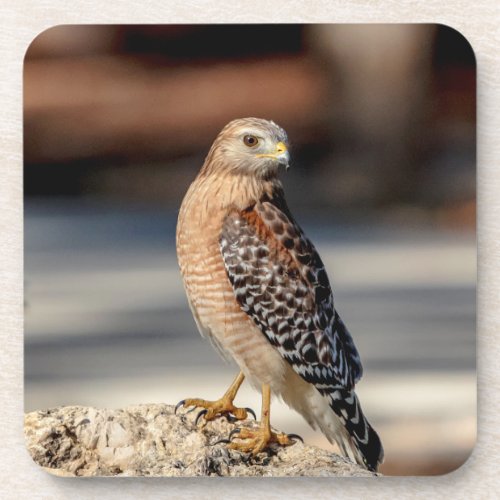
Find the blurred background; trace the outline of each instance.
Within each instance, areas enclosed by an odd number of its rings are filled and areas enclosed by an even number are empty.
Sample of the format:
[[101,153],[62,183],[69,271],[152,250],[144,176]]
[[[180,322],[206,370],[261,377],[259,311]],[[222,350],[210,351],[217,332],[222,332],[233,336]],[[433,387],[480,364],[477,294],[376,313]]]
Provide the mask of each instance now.
[[[109,407],[162,402],[172,404],[185,397],[217,398],[224,392],[238,368],[225,364],[198,333],[185,298],[175,256],[175,223],[181,200],[219,130],[231,119],[250,115],[274,120],[286,129],[292,144],[292,169],[282,176],[291,209],[322,255],[332,281],[337,307],[355,338],[366,370],[358,389],[366,414],[380,434],[386,450],[385,474],[442,474],[463,464],[474,446],[476,431],[475,321],[476,252],[475,245],[475,60],[470,44],[455,30],[439,25],[260,25],[72,26],[58,26],[38,35],[27,51],[24,68],[25,314],[25,411],[72,404]],[[271,414],[275,428],[301,434],[310,443],[333,449],[322,435],[309,429],[300,416],[276,401]],[[260,395],[244,386],[235,402],[260,410]]]

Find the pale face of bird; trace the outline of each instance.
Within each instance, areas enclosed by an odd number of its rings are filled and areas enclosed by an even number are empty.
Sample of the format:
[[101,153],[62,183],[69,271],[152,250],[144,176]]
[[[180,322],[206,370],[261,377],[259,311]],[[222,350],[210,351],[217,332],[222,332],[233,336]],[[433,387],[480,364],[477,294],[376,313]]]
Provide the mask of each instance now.
[[230,122],[221,132],[214,143],[213,150],[214,157],[220,160],[220,168],[225,168],[243,174],[264,178],[276,175],[280,166],[284,166],[288,170],[290,157],[288,149],[288,140],[286,132],[274,122],[255,118],[245,118]]

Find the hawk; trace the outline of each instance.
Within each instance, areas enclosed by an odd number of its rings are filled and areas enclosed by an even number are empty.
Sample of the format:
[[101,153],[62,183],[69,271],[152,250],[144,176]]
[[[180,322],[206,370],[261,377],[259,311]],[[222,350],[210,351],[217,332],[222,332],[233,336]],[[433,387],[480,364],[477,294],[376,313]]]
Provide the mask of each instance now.
[[238,419],[246,419],[249,409],[234,407],[233,400],[245,377],[262,393],[262,417],[258,430],[242,428],[229,437],[229,447],[257,454],[273,442],[283,445],[293,444],[298,436],[272,432],[270,425],[270,394],[276,395],[303,416],[313,428],[318,428],[352,460],[371,470],[376,470],[384,457],[380,439],[363,414],[354,387],[362,375],[362,364],[352,338],[335,308],[328,276],[319,255],[290,212],[278,176],[280,165],[288,168],[289,160],[287,133],[274,122],[256,118],[245,118],[232,121],[224,127],[215,140],[198,175],[189,188],[180,208],[176,234],[177,255],[190,307],[201,334],[209,338],[219,352],[237,363],[241,371],[223,397],[216,401],[186,399],[177,404],[204,408],[200,413],[206,421],[228,413]]

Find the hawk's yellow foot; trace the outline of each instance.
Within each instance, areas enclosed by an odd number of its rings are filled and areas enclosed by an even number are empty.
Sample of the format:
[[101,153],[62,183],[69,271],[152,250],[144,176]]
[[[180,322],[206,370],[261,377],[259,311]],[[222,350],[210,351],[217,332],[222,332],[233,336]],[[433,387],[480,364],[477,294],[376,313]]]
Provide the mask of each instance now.
[[[282,446],[288,446],[294,444],[297,439],[303,441],[301,437],[295,434],[276,433],[271,430],[270,421],[270,386],[266,384],[262,386],[262,416],[259,428],[254,430],[245,428],[235,429],[229,434],[229,438],[218,442],[229,443],[229,448],[245,452],[250,452],[255,456],[266,448],[272,443],[276,443]],[[232,437],[242,441],[240,442],[233,442]]]
[[[303,440],[300,436],[294,434],[276,433],[272,431],[268,425],[262,425],[257,429],[253,430],[245,428],[236,429],[230,433],[228,447],[232,449],[251,453],[255,456],[266,448],[272,443],[276,443],[282,446],[289,446],[295,443],[296,439]],[[241,442],[230,441],[233,437],[243,441]]]
[[186,399],[179,402],[175,408],[175,414],[180,406],[192,406],[191,412],[196,408],[204,408],[197,416],[195,421],[196,425],[203,416],[205,421],[209,421],[223,415],[227,416],[231,415],[236,420],[245,420],[250,412],[256,418],[255,413],[249,408],[241,408],[234,406],[233,402],[237,392],[244,379],[244,375],[241,371],[224,395],[219,399],[215,401],[209,401],[196,398]]

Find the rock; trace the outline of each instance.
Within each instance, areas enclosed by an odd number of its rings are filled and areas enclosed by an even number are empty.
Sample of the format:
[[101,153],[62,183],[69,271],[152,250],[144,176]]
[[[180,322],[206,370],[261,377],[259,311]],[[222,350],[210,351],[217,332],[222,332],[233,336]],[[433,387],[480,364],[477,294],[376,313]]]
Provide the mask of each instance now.
[[288,447],[274,447],[253,457],[248,454],[228,449],[224,444],[212,445],[217,441],[228,437],[230,431],[238,427],[257,427],[257,423],[250,421],[231,423],[225,418],[219,418],[206,424],[203,428],[195,426],[194,422],[197,412],[186,413],[184,409],[174,416],[174,406],[160,404],[132,406],[115,410],[76,406],[61,407],[28,413],[25,417],[25,433],[28,449],[35,462],[53,474],[67,476],[309,476],[370,476],[375,475],[344,458],[313,446],[304,445],[300,442]]

